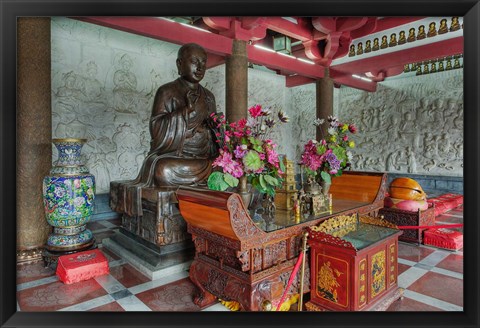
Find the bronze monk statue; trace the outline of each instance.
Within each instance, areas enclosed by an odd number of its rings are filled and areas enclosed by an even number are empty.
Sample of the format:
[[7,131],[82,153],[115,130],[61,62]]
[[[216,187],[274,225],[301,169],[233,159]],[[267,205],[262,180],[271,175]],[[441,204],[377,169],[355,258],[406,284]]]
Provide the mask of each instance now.
[[131,181],[116,181],[111,183],[111,206],[115,211],[124,213],[131,217],[142,216],[142,189],[183,185],[204,184],[211,172],[211,164],[218,154],[218,147],[215,141],[215,130],[211,114],[216,112],[215,97],[211,92],[199,84],[205,75],[207,55],[205,50],[197,44],[191,43],[183,45],[179,50],[176,63],[180,77],[173,81],[159,87],[155,96],[149,126],[151,138],[149,153],[145,159],[136,179]]
[[207,55],[204,49],[196,44],[186,44],[179,49],[178,56],[176,63],[180,77],[174,81],[163,85],[157,90],[152,110],[150,121],[151,147],[140,173],[142,181],[152,184],[151,177],[155,186],[195,184],[204,182],[210,174],[212,161],[219,154],[211,122],[210,114],[216,112],[216,107],[214,95],[199,84],[205,74]]

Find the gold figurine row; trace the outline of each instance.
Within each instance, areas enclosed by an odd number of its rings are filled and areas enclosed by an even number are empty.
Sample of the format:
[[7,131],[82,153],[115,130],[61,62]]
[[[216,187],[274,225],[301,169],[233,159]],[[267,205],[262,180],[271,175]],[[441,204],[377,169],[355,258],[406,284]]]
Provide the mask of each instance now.
[[[412,72],[416,72],[416,75],[423,75],[438,72],[446,71],[454,69],[458,69],[463,68],[463,60],[461,64],[460,59],[463,58],[463,54],[458,54],[453,56],[449,56],[432,60],[415,63],[409,64],[404,65],[404,73]],[[453,64],[451,63],[453,59]]]
[[429,27],[427,32],[424,25],[420,25],[418,29],[410,28],[407,36],[405,31],[401,30],[398,34],[398,41],[397,38],[397,33],[392,33],[389,40],[387,35],[383,35],[380,42],[380,38],[375,38],[373,40],[366,40],[364,49],[362,41],[358,43],[356,49],[354,43],[350,47],[348,56],[351,57],[377,50],[404,44],[408,42],[412,42],[434,36],[456,31],[462,29],[464,24],[460,25],[458,17],[451,17],[450,22],[450,26],[448,26],[448,20],[445,18],[440,21],[438,31],[436,26],[436,22],[430,22]]

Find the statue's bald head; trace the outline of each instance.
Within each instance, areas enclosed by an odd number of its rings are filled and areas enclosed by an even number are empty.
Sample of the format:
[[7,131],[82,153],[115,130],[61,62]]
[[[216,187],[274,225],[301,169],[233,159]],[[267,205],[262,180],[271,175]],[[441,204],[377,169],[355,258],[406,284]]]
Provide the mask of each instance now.
[[183,57],[191,51],[195,49],[195,50],[199,50],[206,54],[206,52],[204,48],[199,45],[195,43],[188,43],[181,46],[178,51],[177,58],[178,59],[185,58]]

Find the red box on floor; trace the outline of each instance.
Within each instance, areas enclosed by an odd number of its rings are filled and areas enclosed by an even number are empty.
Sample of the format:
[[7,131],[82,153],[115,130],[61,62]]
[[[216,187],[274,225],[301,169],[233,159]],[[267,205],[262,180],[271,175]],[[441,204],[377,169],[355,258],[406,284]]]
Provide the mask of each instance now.
[[428,245],[436,247],[443,248],[451,250],[460,250],[463,246],[463,235],[461,232],[444,228],[431,228],[424,231],[424,237],[423,241],[425,245]]
[[56,272],[56,274],[63,283],[69,284],[90,279],[102,275],[109,273],[108,261],[104,254],[98,249],[85,251],[59,257]]

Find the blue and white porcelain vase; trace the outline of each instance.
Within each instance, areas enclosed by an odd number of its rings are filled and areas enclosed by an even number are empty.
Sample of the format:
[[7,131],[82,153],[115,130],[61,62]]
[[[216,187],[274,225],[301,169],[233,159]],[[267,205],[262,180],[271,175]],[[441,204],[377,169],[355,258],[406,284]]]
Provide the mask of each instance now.
[[94,209],[95,187],[95,178],[82,162],[80,157],[82,148],[87,139],[65,138],[52,140],[58,151],[58,159],[50,171],[50,175],[45,177],[43,181],[43,198],[47,223],[53,227],[53,232],[48,236],[46,249],[55,252],[67,252],[81,250],[92,246],[95,242],[91,231],[86,228],[86,223],[90,220]]

